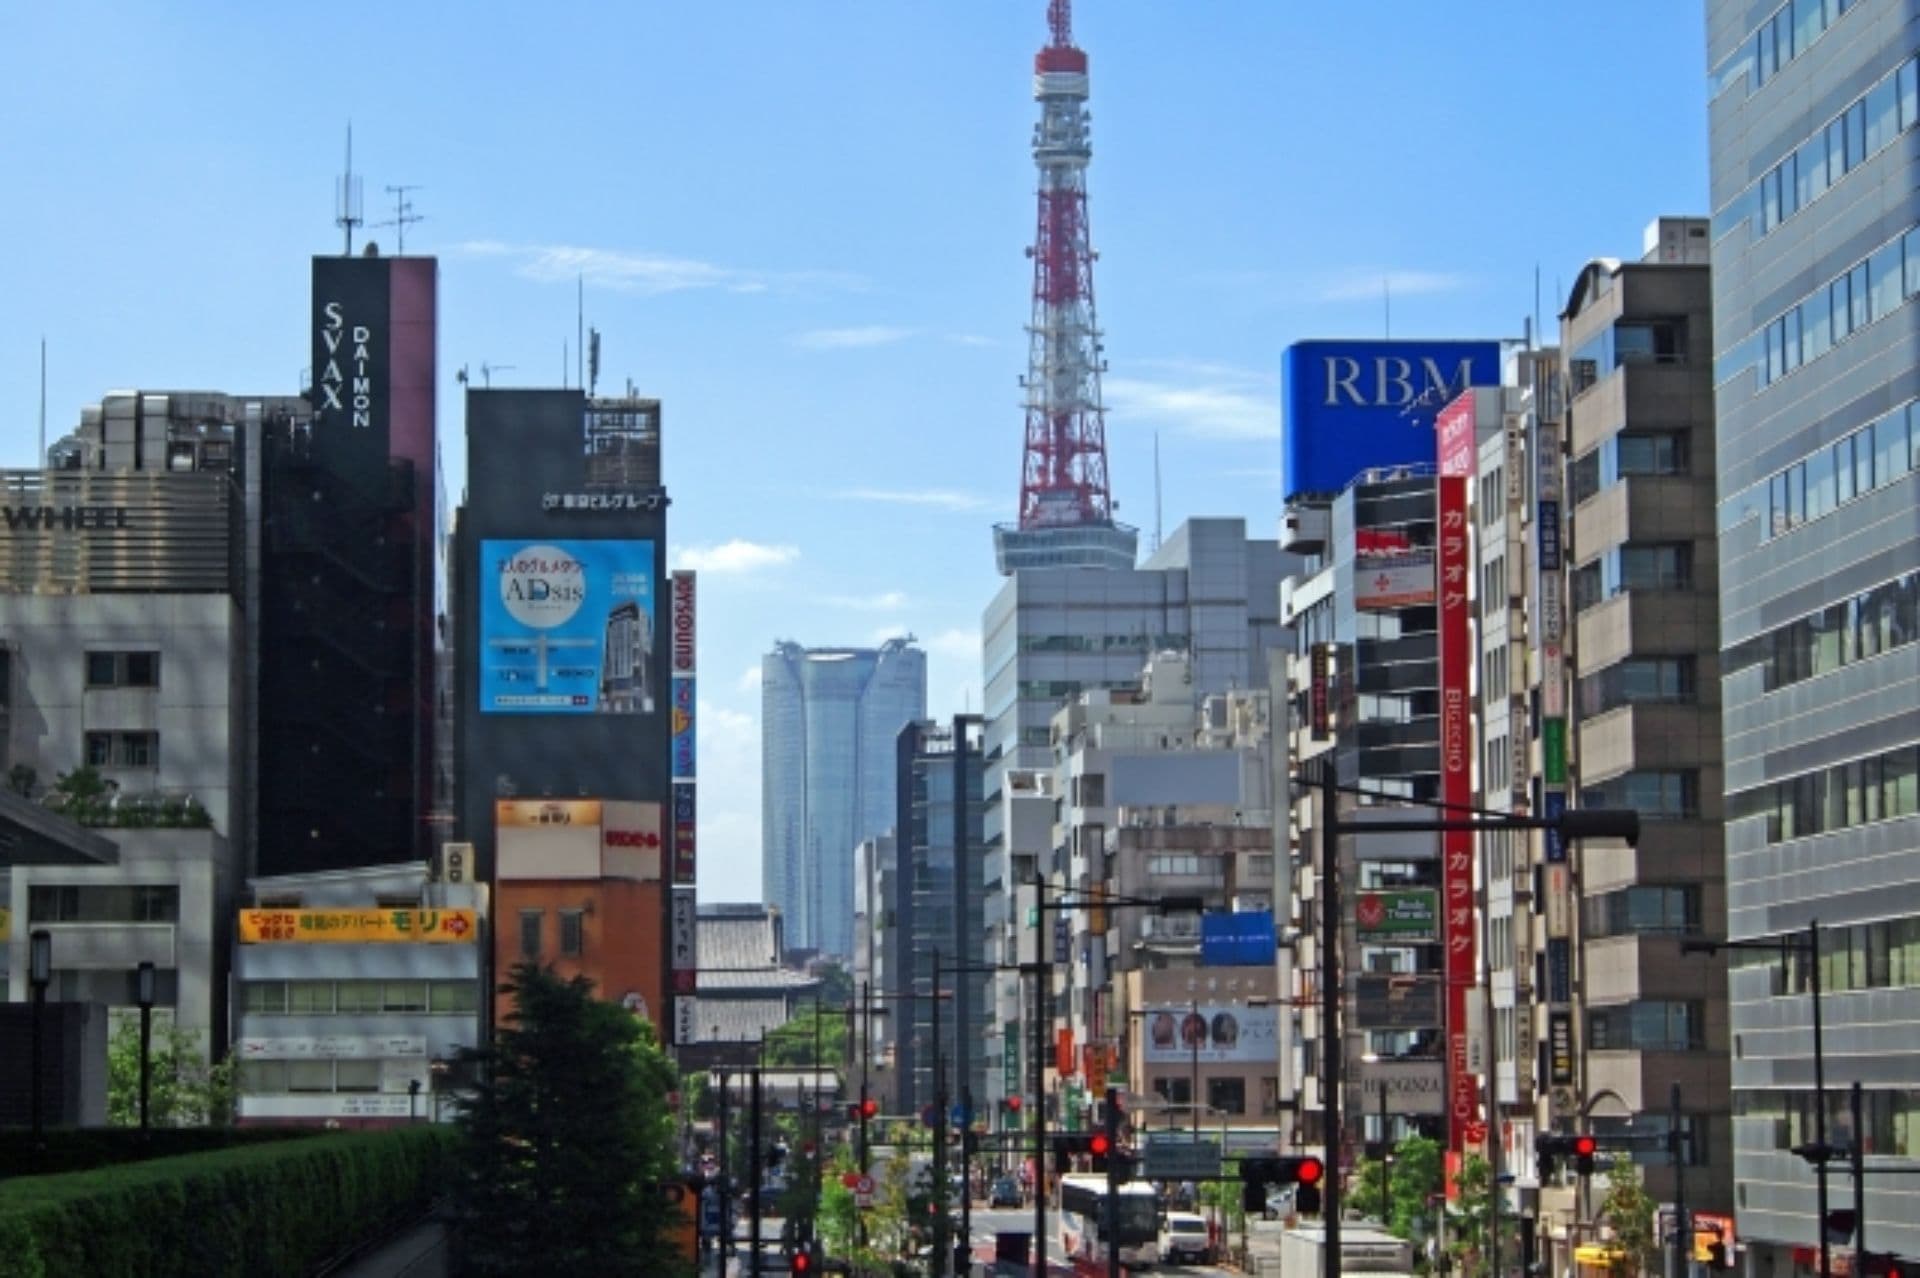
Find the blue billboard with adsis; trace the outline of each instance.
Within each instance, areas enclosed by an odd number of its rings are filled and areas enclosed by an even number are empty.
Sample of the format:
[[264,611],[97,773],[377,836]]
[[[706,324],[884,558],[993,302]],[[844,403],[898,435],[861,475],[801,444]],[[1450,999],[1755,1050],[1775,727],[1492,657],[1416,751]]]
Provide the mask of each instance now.
[[486,540],[481,543],[480,600],[480,707],[483,712],[563,714],[647,714],[655,711],[655,543],[647,540],[527,541]]
[[1288,500],[1307,495],[1331,496],[1345,489],[1357,476],[1370,469],[1435,463],[1434,415],[1465,388],[1499,386],[1502,343],[1492,340],[1406,341],[1382,340],[1306,340],[1287,347],[1282,360],[1282,496]]

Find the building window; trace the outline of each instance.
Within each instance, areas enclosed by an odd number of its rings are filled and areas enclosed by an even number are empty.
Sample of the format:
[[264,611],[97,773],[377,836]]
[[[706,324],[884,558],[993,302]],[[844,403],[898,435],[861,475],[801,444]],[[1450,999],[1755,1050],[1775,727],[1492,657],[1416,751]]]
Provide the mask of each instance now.
[[88,766],[98,768],[156,768],[158,764],[158,734],[154,732],[87,732],[84,741],[85,756]]
[[1640,885],[1607,893],[1590,899],[1587,904],[1590,930],[1597,936],[1652,935],[1682,935],[1698,933],[1701,929],[1701,893],[1698,885]]
[[377,1060],[340,1059],[335,1061],[335,1091],[343,1093],[371,1093],[380,1091],[381,1062]]
[[1161,1076],[1155,1078],[1152,1085],[1155,1093],[1160,1099],[1170,1104],[1191,1105],[1193,1096],[1190,1076]]
[[1208,1106],[1216,1113],[1239,1115],[1245,1113],[1245,1079],[1237,1078],[1212,1078],[1207,1081]]
[[425,981],[390,981],[383,984],[383,995],[382,1012],[425,1012],[428,1007]]
[[471,1014],[478,1010],[478,982],[466,981],[434,982],[429,989],[429,1011],[438,1014]]
[[519,915],[520,939],[520,953],[523,959],[536,962],[540,959],[543,947],[542,932],[544,910],[534,909],[522,909]]
[[288,1089],[288,1062],[281,1060],[256,1060],[244,1060],[240,1064],[239,1088],[242,1093],[250,1095],[273,1095],[285,1093]]
[[287,998],[287,1012],[294,1015],[331,1015],[334,1011],[334,984],[330,981],[292,981],[288,983]]
[[287,1062],[287,1088],[292,1093],[328,1093],[333,1091],[333,1062],[329,1060],[305,1061],[296,1060]]
[[86,657],[86,683],[89,688],[134,687],[139,688],[158,687],[160,654],[154,651],[109,652],[87,652]]
[[1687,703],[1695,699],[1694,659],[1689,657],[1629,658],[1581,678],[1578,687],[1578,705],[1581,718],[1592,717],[1625,705],[1649,703]]
[[369,981],[341,981],[337,987],[337,1009],[341,1015],[379,1013],[383,1008],[383,988],[381,982]]
[[179,887],[172,885],[34,885],[29,888],[28,916],[35,923],[129,923],[174,922],[179,918]]
[[242,984],[242,1005],[245,1012],[260,1014],[281,1014],[286,1011],[287,1003],[286,983],[282,981],[251,981]]
[[1590,808],[1624,808],[1637,810],[1645,819],[1687,819],[1698,815],[1698,773],[1691,770],[1641,770],[1628,772],[1581,789],[1580,806]]
[[558,912],[560,953],[564,956],[579,957],[584,952],[584,911],[576,909],[563,909]]
[[1630,1005],[1592,1009],[1589,1014],[1589,1043],[1594,1050],[1693,1051],[1704,1049],[1702,1004],[1692,1001],[1643,1000]]

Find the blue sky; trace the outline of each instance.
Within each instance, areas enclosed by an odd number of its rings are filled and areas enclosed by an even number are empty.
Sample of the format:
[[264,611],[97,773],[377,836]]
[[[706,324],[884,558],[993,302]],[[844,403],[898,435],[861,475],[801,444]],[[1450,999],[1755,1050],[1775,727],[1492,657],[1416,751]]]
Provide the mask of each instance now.
[[[0,233],[0,466],[29,465],[35,444],[39,339],[48,339],[49,438],[112,387],[293,391],[306,361],[310,254],[339,251],[331,198],[349,118],[370,222],[392,216],[388,184],[419,184],[408,249],[441,257],[441,431],[452,490],[466,467],[456,369],[492,364],[494,385],[557,385],[583,274],[588,322],[603,333],[603,383],[663,398],[675,563],[701,569],[702,898],[759,898],[758,657],[776,639],[851,645],[910,630],[930,649],[932,712],[979,708],[978,617],[996,585],[988,526],[1015,512],[1033,214],[1031,56],[1045,39],[1044,0],[737,0],[730,4],[100,4],[0,5],[0,152],[10,167]],[[1270,537],[1278,511],[1278,357],[1292,340],[1381,334],[1387,279],[1394,336],[1516,336],[1534,307],[1536,266],[1548,324],[1582,263],[1597,255],[1633,257],[1654,215],[1707,212],[1703,16],[1692,0],[1544,4],[1490,0],[1080,0],[1074,34],[1091,59],[1094,152],[1090,183],[1099,313],[1107,332],[1110,470],[1122,518],[1153,530],[1153,436],[1160,435],[1165,527],[1193,515],[1241,515]]]

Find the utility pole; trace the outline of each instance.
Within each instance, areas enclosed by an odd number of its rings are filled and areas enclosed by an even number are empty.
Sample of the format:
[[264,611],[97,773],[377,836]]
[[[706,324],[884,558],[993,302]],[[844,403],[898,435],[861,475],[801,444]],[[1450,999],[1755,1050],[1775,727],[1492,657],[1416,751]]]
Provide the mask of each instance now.
[[1866,1219],[1864,1204],[1864,1110],[1862,1084],[1857,1078],[1850,1086],[1850,1113],[1852,1129],[1850,1159],[1853,1182],[1853,1194],[1855,1237],[1854,1276],[1864,1275],[1867,1247],[1864,1235]]
[[1341,1278],[1341,1213],[1342,1153],[1341,1104],[1342,1044],[1338,1023],[1340,1009],[1339,960],[1339,896],[1337,882],[1339,859],[1338,793],[1335,769],[1330,755],[1323,760],[1319,778],[1321,805],[1321,927],[1319,932],[1322,1034],[1323,1131],[1326,1172],[1323,1196],[1323,1278]]
[[762,1174],[762,1081],[760,1068],[756,1065],[751,1071],[750,1120],[750,1259],[748,1272],[751,1276],[761,1273],[761,1196]]
[[1693,1232],[1685,1193],[1685,1172],[1686,1152],[1683,1148],[1681,1085],[1676,1081],[1670,1085],[1670,1104],[1668,1142],[1670,1163],[1674,1170],[1675,1184],[1674,1260],[1672,1278],[1688,1278],[1691,1258]]
[[1034,1030],[1031,1043],[1030,1081],[1032,1090],[1034,1183],[1034,1228],[1031,1251],[1036,1278],[1045,1278],[1048,1271],[1046,1261],[1047,1242],[1045,1112],[1043,1051],[1048,1024],[1048,982],[1050,977],[1046,956],[1047,924],[1045,906],[1045,881],[1037,867],[1034,874],[1036,928],[1033,1005]]
[[949,1217],[947,1205],[948,1183],[946,1168],[946,1127],[947,1121],[944,1064],[945,1055],[941,1038],[940,989],[941,955],[937,946],[932,953],[933,975],[931,995],[931,1014],[933,1061],[933,1113],[932,1199],[935,1205],[933,1227],[933,1273],[938,1276],[947,1274],[950,1260],[949,1235]]

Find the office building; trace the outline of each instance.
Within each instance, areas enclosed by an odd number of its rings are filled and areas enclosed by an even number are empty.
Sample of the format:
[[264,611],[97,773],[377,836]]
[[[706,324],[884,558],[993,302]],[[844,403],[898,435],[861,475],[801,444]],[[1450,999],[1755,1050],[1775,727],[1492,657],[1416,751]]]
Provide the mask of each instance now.
[[853,954],[854,850],[859,843],[895,828],[896,742],[902,727],[926,717],[926,654],[905,637],[874,648],[810,648],[784,640],[762,658],[762,872],[765,903],[782,911],[789,946],[847,960]]
[[[1920,379],[1920,165],[1910,132],[1920,120],[1920,44],[1912,0],[1859,0],[1767,6],[1712,0],[1706,3],[1710,100],[1714,362],[1729,936],[1802,945],[1801,958],[1783,964],[1776,953],[1741,952],[1730,973],[1735,1203],[1750,1275],[1771,1278],[1814,1269],[1819,1240],[1813,1170],[1789,1148],[1816,1138],[1808,927],[1819,923],[1829,1141],[1850,1144],[1845,1086],[1864,1083],[1865,1147],[1875,1155],[1914,1156],[1913,1098],[1920,1087],[1920,974],[1911,964],[1920,942],[1920,535],[1914,403]],[[1869,1177],[1864,1200],[1871,1249],[1920,1255],[1920,1185],[1905,1177]]]
[[691,745],[692,682],[671,672],[659,602],[669,596],[659,402],[643,398],[591,398],[579,390],[467,390],[468,498],[458,517],[453,545],[461,838],[474,846],[479,877],[493,884],[495,979],[523,960],[591,978],[601,995],[653,1020],[666,1042],[681,1026],[670,1018],[669,992],[691,997],[696,953],[692,814],[669,813],[676,739]]
[[458,852],[430,877],[426,863],[253,878],[234,930],[235,1055],[239,1061],[238,1120],[241,1124],[379,1128],[415,1121],[451,1121],[459,1091],[470,1082],[459,1054],[481,1043],[482,988],[485,977],[483,892]]
[[[890,840],[895,862],[885,880],[882,982],[872,988],[887,1009],[887,1033],[899,1113],[916,1112],[944,1092],[949,1104],[980,1103],[988,1096],[985,1045],[990,1018],[982,913],[982,783],[981,726],[977,718],[958,715],[951,725],[919,720],[899,733],[896,771],[898,826]],[[936,1014],[935,990],[945,992]]]
[[[28,933],[43,926],[53,935],[53,999],[130,1007],[135,965],[153,961],[163,1013],[219,1051],[226,1042],[226,952],[232,908],[248,863],[254,703],[249,665],[255,638],[251,600],[261,435],[288,430],[303,408],[298,400],[167,392],[116,392],[83,410],[79,428],[51,448],[48,469],[0,473],[0,770],[12,792],[38,804],[39,833],[94,864],[17,864],[9,872],[11,998],[24,998]],[[108,855],[80,855],[105,844]]]

